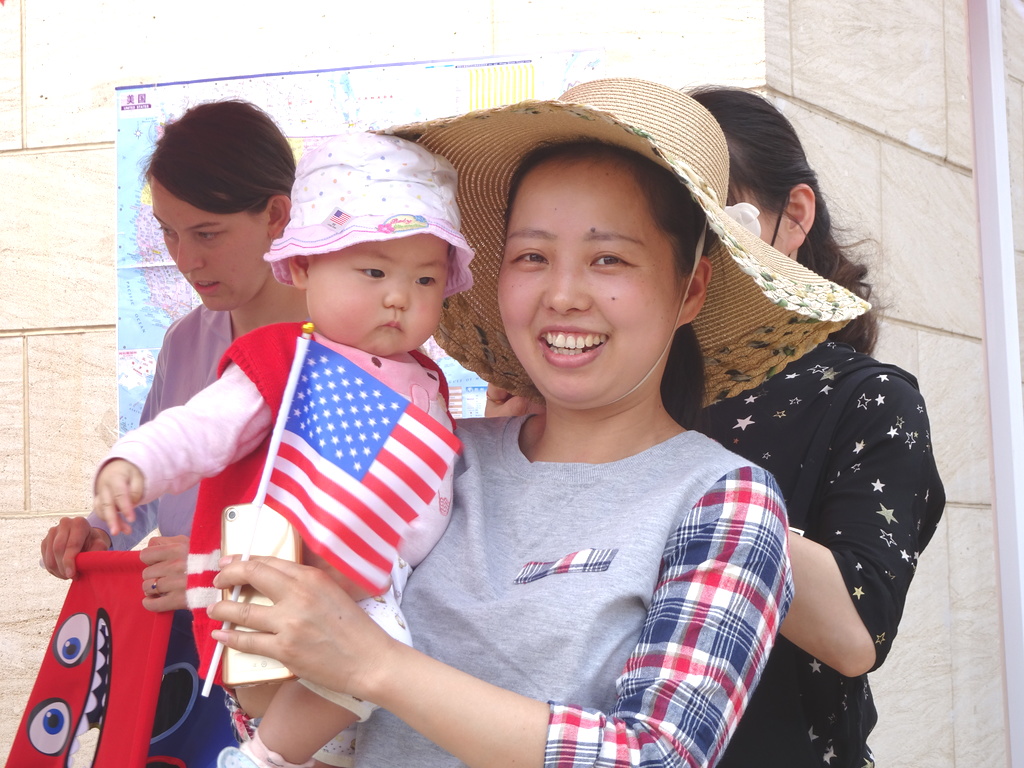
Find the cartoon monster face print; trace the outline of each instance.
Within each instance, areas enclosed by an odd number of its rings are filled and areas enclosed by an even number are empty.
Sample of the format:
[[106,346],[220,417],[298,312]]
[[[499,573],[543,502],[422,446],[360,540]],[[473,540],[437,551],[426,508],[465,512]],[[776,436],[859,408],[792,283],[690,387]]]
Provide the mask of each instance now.
[[58,664],[70,670],[81,667],[81,674],[67,674],[66,685],[60,688],[61,698],[48,698],[36,704],[28,716],[27,735],[33,747],[44,755],[58,755],[63,753],[70,743],[69,756],[78,750],[77,739],[91,727],[101,727],[106,711],[110,680],[110,623],[108,614],[101,607],[93,617],[85,613],[74,613],[56,628],[49,651]]

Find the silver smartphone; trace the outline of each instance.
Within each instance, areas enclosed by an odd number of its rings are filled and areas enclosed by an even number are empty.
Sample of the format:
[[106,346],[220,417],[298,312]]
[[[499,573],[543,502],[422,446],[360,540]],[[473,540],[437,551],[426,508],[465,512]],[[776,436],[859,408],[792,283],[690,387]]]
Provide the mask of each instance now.
[[[301,561],[301,540],[292,525],[282,516],[266,506],[261,509],[252,503],[225,507],[222,516],[222,554],[227,555],[242,555],[248,550],[252,556],[272,556],[295,562]],[[235,650],[225,646],[222,661],[222,676],[225,687],[234,687],[285,680],[294,676],[283,664],[271,658]],[[272,606],[272,601],[247,584],[242,587],[238,601]],[[232,590],[224,589],[225,599],[230,599]],[[239,631],[249,631],[244,627],[238,626]]]

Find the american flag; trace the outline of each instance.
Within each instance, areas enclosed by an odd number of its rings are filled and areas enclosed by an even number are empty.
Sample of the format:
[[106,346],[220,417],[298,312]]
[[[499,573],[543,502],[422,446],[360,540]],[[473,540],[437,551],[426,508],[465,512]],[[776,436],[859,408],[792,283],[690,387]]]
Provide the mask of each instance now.
[[386,587],[399,542],[415,518],[426,511],[461,446],[450,429],[338,353],[312,340],[307,351],[267,488],[266,505],[290,519],[307,545],[348,577],[375,595]]
[[335,209],[328,220],[342,228],[352,217],[339,209]]

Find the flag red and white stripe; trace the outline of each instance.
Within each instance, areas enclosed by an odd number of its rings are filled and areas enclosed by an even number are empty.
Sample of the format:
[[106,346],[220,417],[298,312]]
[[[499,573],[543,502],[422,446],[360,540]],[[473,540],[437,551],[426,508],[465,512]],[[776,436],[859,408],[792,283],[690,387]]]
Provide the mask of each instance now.
[[308,546],[347,577],[375,594],[386,586],[398,546],[414,519],[427,510],[461,445],[447,427],[341,355],[314,341],[310,344],[274,462],[265,504],[291,520]]

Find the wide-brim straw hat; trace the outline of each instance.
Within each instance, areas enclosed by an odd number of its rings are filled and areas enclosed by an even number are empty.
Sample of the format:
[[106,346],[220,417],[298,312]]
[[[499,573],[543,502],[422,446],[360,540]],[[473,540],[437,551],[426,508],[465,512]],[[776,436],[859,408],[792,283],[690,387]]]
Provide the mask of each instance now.
[[595,140],[632,150],[674,173],[706,215],[710,230],[719,237],[707,250],[713,269],[704,306],[692,324],[705,359],[707,403],[713,402],[757,385],[869,308],[865,301],[770,247],[724,212],[728,187],[728,152],[725,137],[709,111],[690,97],[664,85],[636,79],[605,79],[574,86],[556,101],[530,101],[427,122],[394,127],[386,131],[414,141],[447,158],[459,172],[458,199],[465,236],[475,251],[473,289],[447,299],[436,340],[451,356],[489,382],[537,401],[541,398],[508,343],[497,306],[497,280],[504,247],[506,205],[511,180],[523,157],[537,146]]

